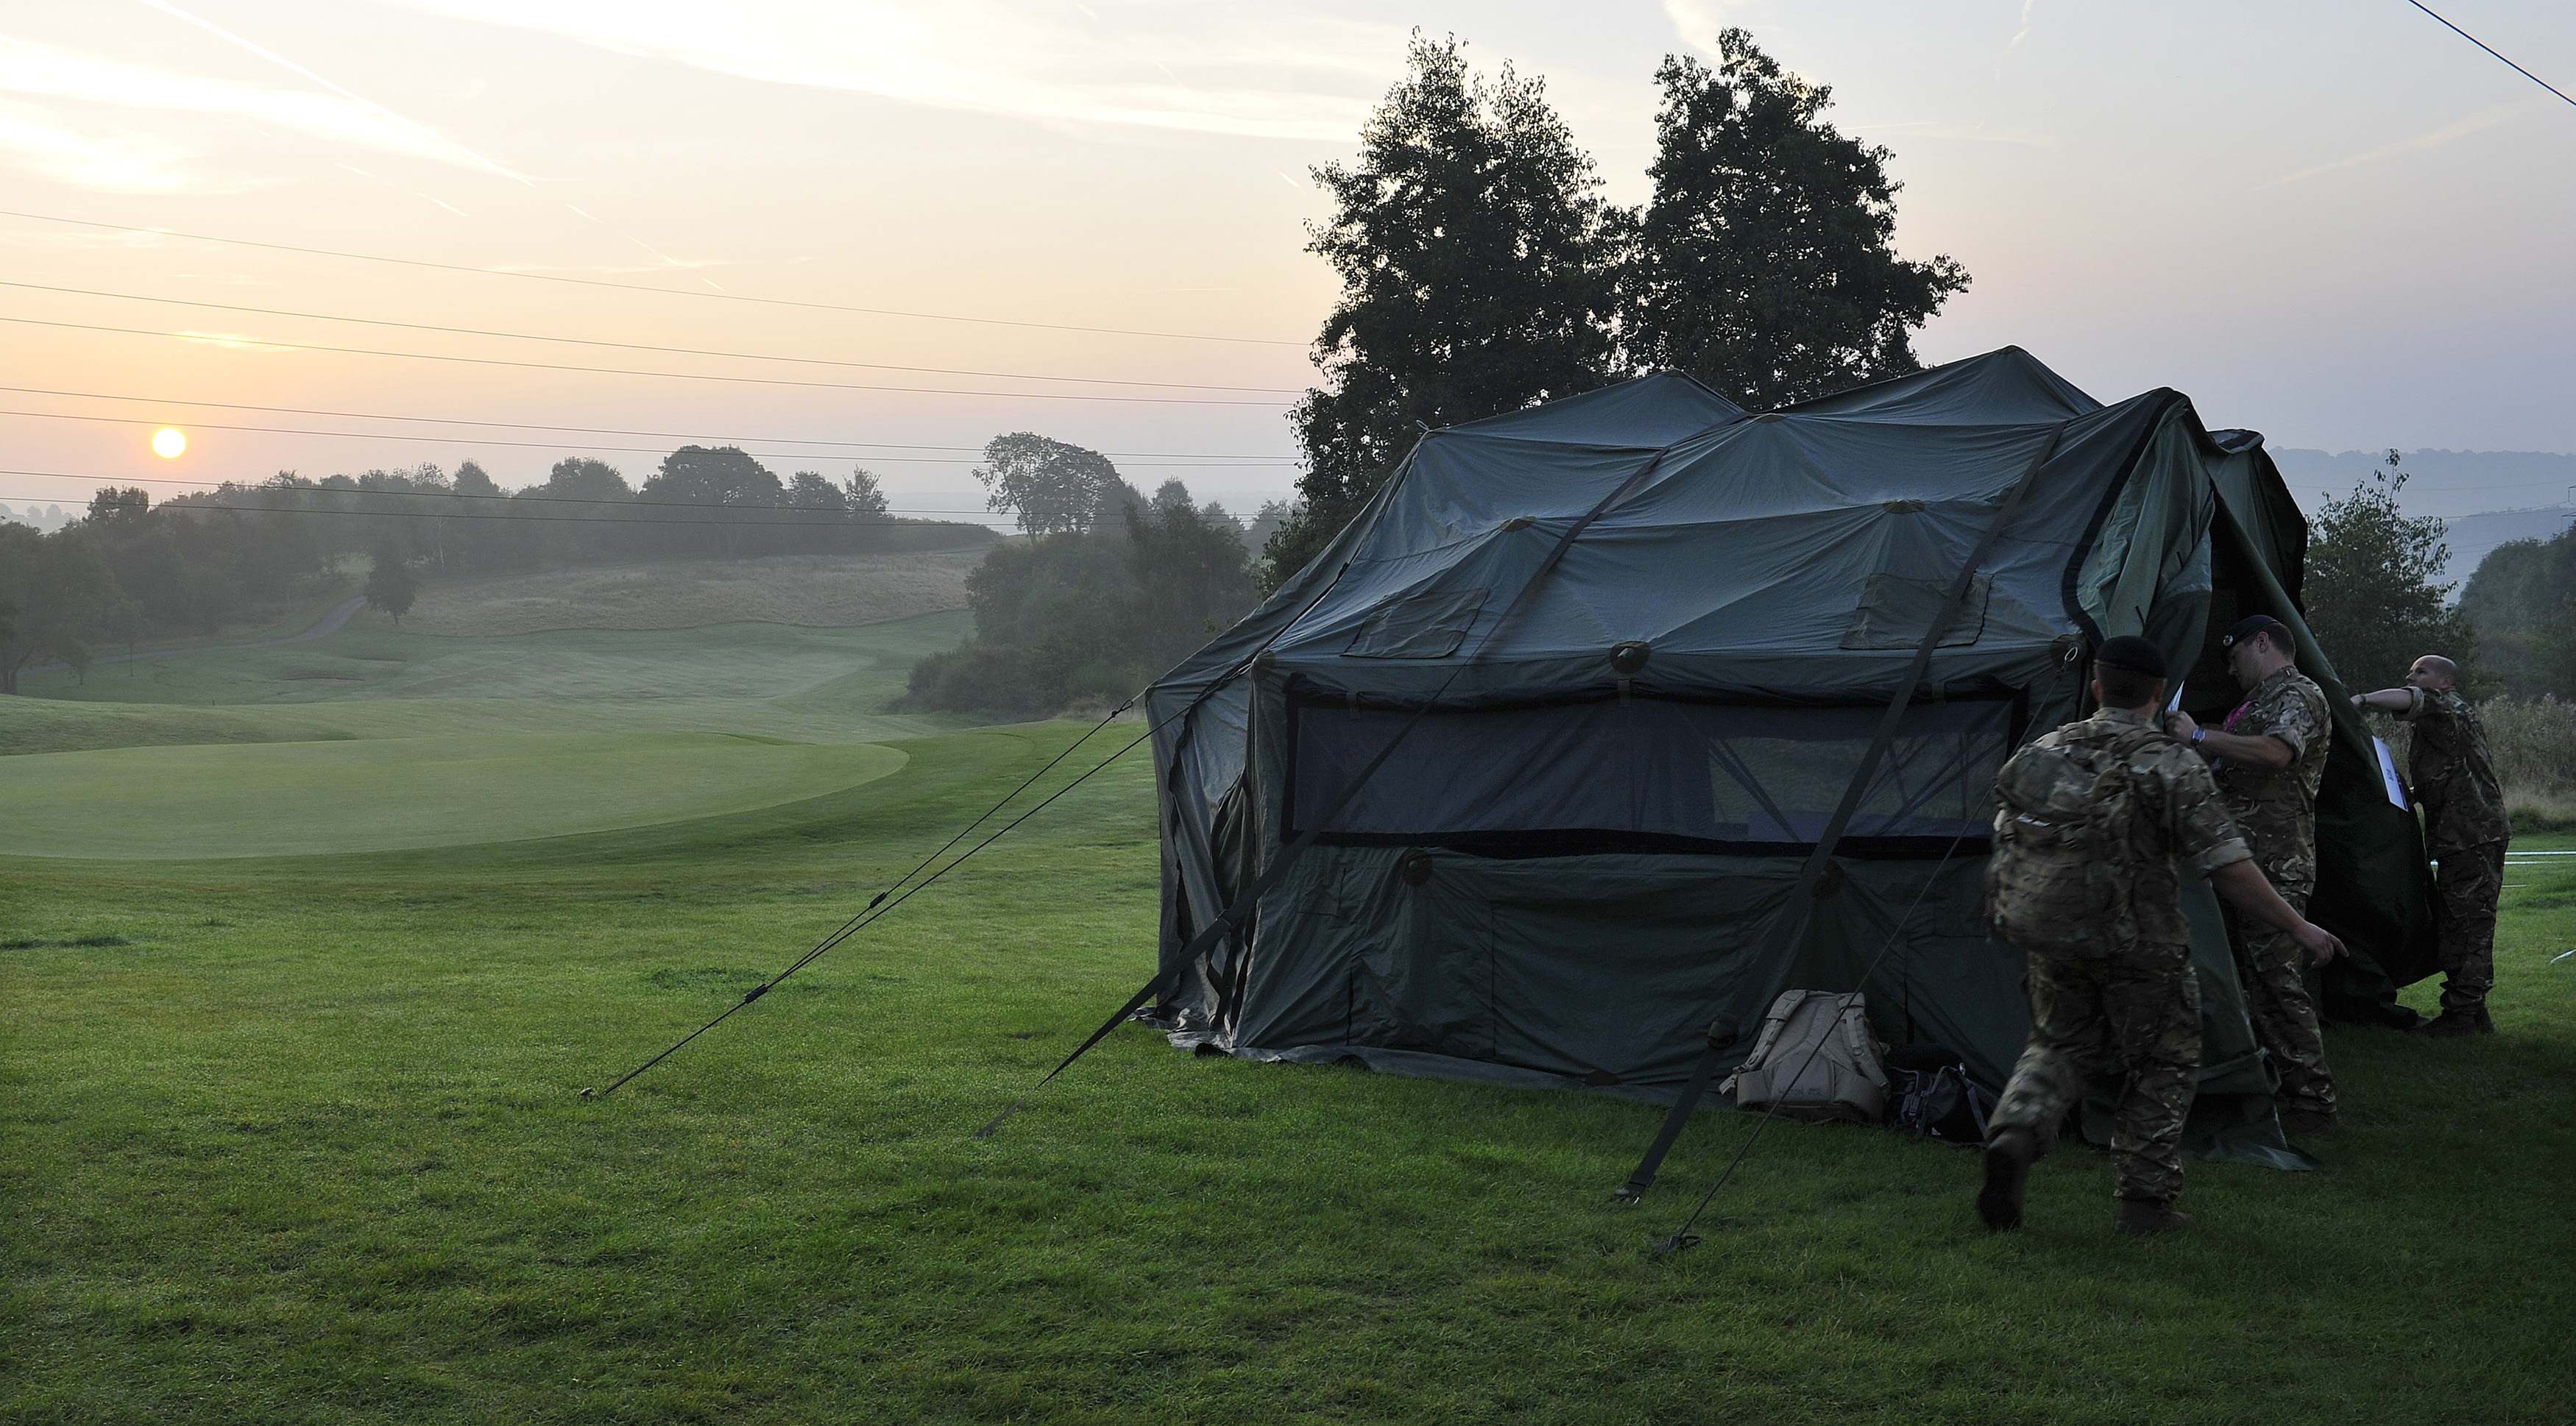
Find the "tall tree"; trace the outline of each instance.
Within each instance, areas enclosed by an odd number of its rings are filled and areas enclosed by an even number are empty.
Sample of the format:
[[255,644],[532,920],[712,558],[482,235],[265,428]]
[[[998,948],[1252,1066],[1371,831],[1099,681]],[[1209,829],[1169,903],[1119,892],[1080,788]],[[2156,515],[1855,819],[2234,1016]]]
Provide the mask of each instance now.
[[1623,269],[1622,337],[1634,366],[1685,370],[1751,410],[1766,410],[1919,368],[1910,335],[1970,281],[1964,267],[1946,255],[1917,263],[1898,257],[1892,243],[1899,185],[1886,174],[1889,151],[1844,135],[1823,117],[1832,91],[1784,71],[1742,28],[1722,31],[1715,70],[1693,57],[1668,56],[1654,76],[1662,92],[1652,196],[1639,216]]
[[2463,589],[2457,609],[2476,631],[2482,664],[2504,691],[2521,696],[2551,695],[2576,702],[2576,527],[2548,540],[2519,540],[2499,546],[2483,559]]
[[539,493],[560,500],[624,502],[634,499],[635,492],[616,468],[596,459],[573,457],[558,461],[552,468]]
[[2398,451],[2390,450],[2384,465],[2346,495],[2325,502],[2311,523],[2303,595],[2306,623],[2345,683],[2359,689],[2396,683],[2417,655],[2439,652],[2468,667],[2474,632],[2458,610],[2444,605],[2451,586],[2434,582],[2448,560],[2444,521],[2437,517],[2407,518],[2398,499],[2408,479]]
[[416,599],[417,585],[401,548],[389,537],[379,540],[373,553],[371,570],[362,592],[366,603],[389,614],[398,627],[401,616],[411,608]]
[[881,522],[889,518],[889,503],[881,488],[879,478],[865,467],[855,467],[843,487],[846,506],[862,522]]
[[1011,514],[1030,537],[1090,529],[1121,502],[1120,492],[1126,488],[1113,463],[1098,452],[1028,432],[1017,432],[995,437],[984,448],[984,463],[971,472],[988,490],[988,509]]
[[149,511],[151,504],[149,493],[139,487],[113,488],[103,487],[95,492],[88,505],[87,518],[96,523],[104,525],[120,521],[139,519]]
[[452,478],[453,492],[459,496],[487,499],[501,496],[503,492],[479,463],[469,459],[460,464]]
[[844,490],[817,471],[801,471],[793,473],[786,487],[784,503],[792,512],[793,527],[777,533],[788,537],[794,549],[822,553],[842,546],[848,501]]
[[776,546],[787,531],[777,528],[779,517],[769,512],[782,505],[784,490],[777,476],[737,446],[709,448],[689,444],[669,454],[636,493],[639,505],[738,506],[765,512],[738,516],[713,509],[680,509],[670,512],[672,548],[705,548],[703,531],[712,527],[717,547],[727,557]]
[[91,659],[89,644],[109,606],[120,596],[112,574],[99,555],[88,530],[77,525],[42,535],[30,526],[0,523],[0,604],[12,610],[5,632],[0,632],[0,694],[16,694],[21,670],[38,657],[53,658],[85,673]]
[[1416,32],[1408,51],[1408,70],[1363,126],[1358,158],[1311,171],[1335,203],[1330,220],[1310,226],[1308,250],[1326,259],[1342,284],[1314,347],[1325,384],[1309,391],[1290,414],[1307,466],[1299,481],[1302,508],[1269,543],[1266,576],[1274,586],[1311,558],[1362,507],[1425,429],[1481,418],[1596,387],[1612,374],[1613,225],[1593,163],[1546,99],[1543,81],[1505,67],[1494,81],[1472,73],[1458,39],[1430,40]]

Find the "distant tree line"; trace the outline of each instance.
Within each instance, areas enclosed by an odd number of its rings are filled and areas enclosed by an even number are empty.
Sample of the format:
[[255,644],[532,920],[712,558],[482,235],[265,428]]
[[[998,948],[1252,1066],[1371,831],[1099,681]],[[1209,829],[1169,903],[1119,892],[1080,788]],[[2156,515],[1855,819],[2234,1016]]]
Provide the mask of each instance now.
[[312,479],[288,471],[260,484],[232,484],[159,502],[139,487],[99,489],[82,517],[50,532],[0,521],[0,693],[15,693],[20,672],[33,662],[58,662],[85,671],[97,646],[162,635],[211,633],[288,600],[346,587],[345,556],[370,553],[370,596],[410,589],[415,578],[524,571],[637,558],[905,551],[991,543],[983,526],[895,518],[874,474],[860,468],[838,482],[810,470],[781,479],[738,448],[686,446],[666,456],[638,488],[613,466],[584,457],[560,461],[540,485],[508,493],[470,459],[449,475],[434,464]]
[[[1114,703],[1135,692],[1247,612],[1255,600],[1248,530],[1218,503],[1196,504],[1183,481],[1167,479],[1150,498],[1127,483],[1107,456],[1024,431],[994,439],[975,475],[988,487],[991,508],[1012,514],[1028,538],[996,544],[966,581],[976,630],[967,645],[916,663],[903,704],[911,708],[1041,716],[1081,703]],[[1253,521],[1277,523],[1285,507],[1274,503]]]

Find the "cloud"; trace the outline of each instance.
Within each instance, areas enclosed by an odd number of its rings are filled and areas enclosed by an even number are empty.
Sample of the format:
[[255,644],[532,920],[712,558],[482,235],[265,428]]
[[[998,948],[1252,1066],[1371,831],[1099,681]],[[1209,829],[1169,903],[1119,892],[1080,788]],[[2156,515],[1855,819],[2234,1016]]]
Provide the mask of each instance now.
[[1838,125],[1845,133],[1874,142],[1888,137],[1923,138],[2053,149],[2059,147],[2059,139],[2054,135],[2027,129],[1992,129],[1980,124],[1956,124],[1932,120],[1914,121],[1853,122]]
[[141,0],[147,7],[195,26],[288,71],[399,128],[410,130],[426,141],[434,151],[452,155],[450,162],[461,160],[467,165],[533,187],[533,182],[525,176],[443,136],[435,130],[348,89],[322,75],[239,34],[192,13],[167,0]]
[[2530,108],[2528,102],[2492,106],[2415,137],[2377,147],[2277,177],[2256,187],[2254,191],[2263,191],[2300,182],[2326,174],[2377,162],[2386,159],[2426,151],[2496,126]]
[[202,191],[213,185],[194,168],[195,152],[179,144],[148,135],[95,137],[58,126],[44,113],[0,103],[0,163],[48,181],[100,191],[147,194],[168,194]]
[[1664,13],[1680,38],[1691,47],[1711,56],[1717,54],[1719,33],[1731,26],[1747,24],[1749,17],[1745,13],[1750,7],[1745,0],[1663,0]]
[[2004,63],[2033,30],[2032,18],[2037,0],[2023,0],[2018,19],[2018,27],[1995,62],[1995,76],[2000,81]]
[[[294,91],[137,65],[25,40],[0,37],[0,93],[50,100],[226,118],[319,138],[337,144],[514,177],[508,170],[424,128],[367,103],[340,94]],[[135,149],[121,171],[112,156],[99,161],[100,187],[135,181],[150,170],[143,149]],[[159,158],[169,160],[178,147],[160,140]],[[155,141],[135,139],[115,142],[148,146]],[[176,191],[128,188],[120,191]]]
[[695,0],[384,0],[447,18],[548,33],[606,50],[768,83],[835,90],[937,107],[1031,118],[1346,144],[1399,63],[1406,32],[1393,26],[1301,14],[1279,7],[1243,12],[1167,1],[1150,6],[1152,24],[1133,24],[998,0],[802,0],[760,7],[708,5]]

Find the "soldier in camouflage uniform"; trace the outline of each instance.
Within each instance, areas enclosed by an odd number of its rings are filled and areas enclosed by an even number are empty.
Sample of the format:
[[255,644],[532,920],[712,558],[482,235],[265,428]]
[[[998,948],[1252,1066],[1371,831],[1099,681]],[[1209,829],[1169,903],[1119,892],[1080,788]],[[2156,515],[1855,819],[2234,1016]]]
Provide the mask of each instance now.
[[[2292,907],[2304,913],[2315,883],[2315,799],[2328,751],[2331,732],[2326,694],[2294,666],[2289,629],[2267,615],[2241,619],[2222,640],[2232,670],[2248,695],[2218,730],[2200,728],[2186,712],[2168,718],[2170,731],[2209,757],[2227,805],[2264,875]],[[2335,1127],[2337,1101],[2304,957],[2292,938],[2231,909],[2227,918],[2250,1021],[2280,1077],[2277,1101],[2285,1128],[2308,1134],[2325,1134]]]
[[2403,687],[2354,696],[2355,707],[2393,712],[2413,728],[2409,776],[2423,814],[2428,853],[2438,862],[2436,917],[2439,963],[2445,975],[2440,1015],[2421,1030],[2439,1036],[2493,1033],[2485,1001],[2493,983],[2492,943],[2509,827],[2479,716],[2457,689],[2457,666],[2441,655],[2426,655],[2413,662]]
[[[2089,1081],[2124,1078],[2112,1145],[2120,1230],[2142,1235],[2185,1226],[2190,1220],[2172,1208],[2183,1184],[2179,1142],[2197,1083],[2201,1049],[2198,987],[2180,900],[2181,875],[2207,873],[2224,897],[2328,959],[2342,950],[2333,937],[2303,920],[2258,873],[2205,766],[2156,728],[2164,687],[2162,655],[2144,639],[2124,635],[2104,642],[2095,661],[2093,692],[2102,707],[2094,717],[2058,728],[2014,757],[2062,751],[2090,766],[2128,765],[2129,815],[2116,844],[2126,848],[2125,866],[2110,884],[2126,888],[2128,905],[2114,909],[2098,956],[2028,950],[2027,983],[2032,1019],[2030,1037],[1991,1119],[1979,1216],[1992,1229],[2019,1227],[2028,1167],[2052,1146],[2065,1116],[2080,1103]],[[1998,812],[1999,838],[2011,808]]]

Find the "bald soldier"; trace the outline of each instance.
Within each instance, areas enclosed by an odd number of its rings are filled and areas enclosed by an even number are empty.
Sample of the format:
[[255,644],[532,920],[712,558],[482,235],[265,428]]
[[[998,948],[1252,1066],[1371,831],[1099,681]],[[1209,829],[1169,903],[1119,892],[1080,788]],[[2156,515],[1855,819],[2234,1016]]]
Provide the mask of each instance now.
[[[2327,698],[2321,689],[2294,666],[2292,635],[2284,624],[2264,614],[2239,620],[2221,640],[2232,672],[2247,695],[2219,729],[2200,728],[2187,712],[2168,715],[2168,730],[2207,757],[2227,805],[2265,877],[2302,916],[2315,886],[2315,802],[2331,740]],[[2230,907],[2226,916],[2252,1028],[2281,1078],[2276,1103],[2286,1130],[2315,1135],[2333,1131],[2338,1100],[2326,1059],[2318,1010],[2306,981],[2306,955],[2293,938]]]
[[2020,1227],[2027,1175],[2092,1082],[2119,1087],[2112,1148],[2119,1231],[2140,1236],[2185,1227],[2191,1220],[2173,1207],[2182,1185],[2181,1140],[2201,1061],[2199,995],[2180,898],[2182,877],[2205,874],[2228,903],[2325,962],[2343,951],[2334,937],[2304,920],[2258,872],[2205,766],[2158,729],[2166,682],[2161,652],[2145,639],[2125,635],[2104,641],[2094,661],[2095,716],[2057,729],[2018,751],[1998,774],[1995,852],[1988,871],[1988,919],[1997,936],[2025,952],[2030,1037],[1992,1116],[1977,1211],[1991,1229]]
[[2445,656],[2427,654],[2414,661],[2401,687],[2353,696],[2355,707],[2391,712],[2413,729],[2409,772],[2417,803],[2423,809],[2427,851],[2438,864],[2436,913],[2437,959],[2445,977],[2440,1014],[2419,1032],[2444,1037],[2494,1032],[2486,1001],[2493,982],[2492,944],[2509,826],[2480,718],[2458,689],[2458,666]]

